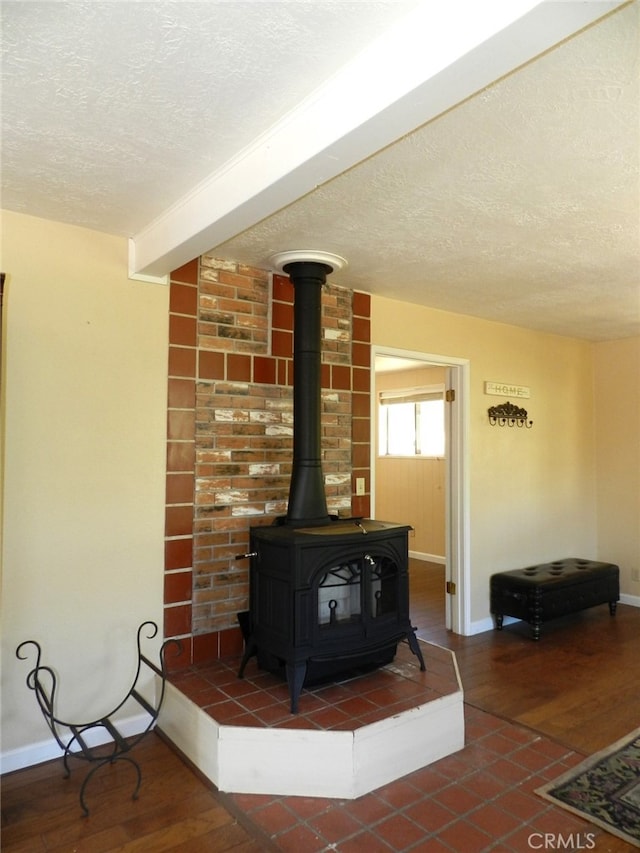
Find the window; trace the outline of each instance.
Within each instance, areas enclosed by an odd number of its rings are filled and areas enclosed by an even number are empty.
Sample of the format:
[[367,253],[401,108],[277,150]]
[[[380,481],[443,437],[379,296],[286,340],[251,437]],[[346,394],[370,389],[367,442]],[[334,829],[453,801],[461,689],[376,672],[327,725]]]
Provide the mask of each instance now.
[[379,394],[379,456],[410,456],[441,457],[445,456],[444,401],[444,389],[440,386],[431,386],[426,388],[384,391]]

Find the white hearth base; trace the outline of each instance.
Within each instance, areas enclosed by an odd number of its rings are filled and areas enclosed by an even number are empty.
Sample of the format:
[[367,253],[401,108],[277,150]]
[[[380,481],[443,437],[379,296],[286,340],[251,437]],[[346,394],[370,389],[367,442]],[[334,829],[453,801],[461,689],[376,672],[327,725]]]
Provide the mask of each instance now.
[[221,725],[169,682],[158,724],[161,732],[222,792],[266,794],[354,799],[464,748],[463,693],[454,656],[451,652],[459,687],[457,691],[436,698],[385,719],[349,731]]

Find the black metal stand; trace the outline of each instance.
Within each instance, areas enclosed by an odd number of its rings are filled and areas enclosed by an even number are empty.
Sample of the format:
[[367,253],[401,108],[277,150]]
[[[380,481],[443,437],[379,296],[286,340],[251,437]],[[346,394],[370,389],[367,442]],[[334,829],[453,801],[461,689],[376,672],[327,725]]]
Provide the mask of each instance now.
[[[36,662],[26,679],[27,686],[34,691],[41,711],[48,726],[63,752],[64,778],[70,775],[69,758],[77,758],[94,764],[85,777],[80,792],[80,804],[85,817],[90,813],[85,800],[85,792],[88,782],[102,766],[124,760],[136,769],[136,783],[132,798],[137,799],[141,783],[141,771],[137,762],[127,754],[150,731],[158,717],[164,697],[166,680],[166,648],[173,643],[179,653],[182,644],[177,640],[167,640],[161,645],[158,666],[142,653],[141,644],[142,635],[146,630],[146,638],[151,639],[157,635],[158,627],[153,621],[146,621],[140,625],[137,631],[137,666],[132,685],[126,695],[109,713],[94,721],[82,723],[66,722],[56,716],[54,709],[56,698],[57,680],[54,672],[50,667],[41,664],[41,648],[38,642],[31,640],[24,641],[17,647],[16,656],[21,660],[26,660],[28,655],[23,652],[28,645],[35,648]],[[130,738],[126,738],[118,731],[113,718],[129,699],[135,700],[149,718],[145,730]],[[158,698],[154,701],[147,700],[139,690],[139,684],[144,665],[162,680]],[[104,744],[91,746],[87,741],[87,733],[101,728],[112,742],[105,750]]]

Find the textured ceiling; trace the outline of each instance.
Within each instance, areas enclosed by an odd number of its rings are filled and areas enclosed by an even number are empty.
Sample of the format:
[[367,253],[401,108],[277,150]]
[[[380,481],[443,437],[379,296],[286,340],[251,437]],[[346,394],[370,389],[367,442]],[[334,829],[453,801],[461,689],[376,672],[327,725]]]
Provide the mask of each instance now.
[[103,2],[96,0],[61,2],[2,0],[2,169],[3,207],[131,237],[300,102],[305,96],[384,29],[399,14],[415,5],[416,0],[354,3],[333,0],[280,2],[217,0],[198,2]]
[[640,251],[638,10],[637,6],[620,12],[506,78],[217,250],[224,257],[244,257],[260,265],[273,249],[315,245],[317,233],[323,236],[322,248],[349,258],[349,269],[333,278],[348,281],[353,287],[443,309],[558,333],[602,339],[630,336],[640,331]]
[[[640,334],[640,115],[639,4],[635,1],[613,13],[269,216],[214,248],[219,256],[264,267],[273,252],[304,247],[345,255],[350,265],[332,280],[363,291],[553,333],[601,341]],[[278,2],[3,2],[2,207],[132,237],[250,145],[403,15],[419,5],[418,0],[369,2],[285,0]]]

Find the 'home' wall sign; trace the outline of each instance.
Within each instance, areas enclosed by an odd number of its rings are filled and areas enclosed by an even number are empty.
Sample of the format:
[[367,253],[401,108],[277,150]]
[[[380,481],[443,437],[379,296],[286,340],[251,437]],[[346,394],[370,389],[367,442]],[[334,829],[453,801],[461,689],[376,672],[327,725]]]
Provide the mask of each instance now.
[[519,398],[530,398],[530,388],[526,386],[520,386],[507,383],[485,381],[485,394]]

